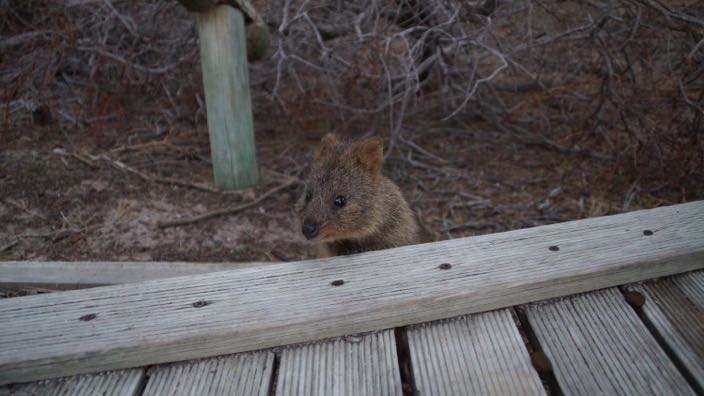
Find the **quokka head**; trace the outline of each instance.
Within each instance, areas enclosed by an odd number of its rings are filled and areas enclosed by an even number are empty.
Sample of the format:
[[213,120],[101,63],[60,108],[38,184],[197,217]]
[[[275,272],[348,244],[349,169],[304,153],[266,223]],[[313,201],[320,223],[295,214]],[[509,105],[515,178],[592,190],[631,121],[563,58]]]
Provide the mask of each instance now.
[[373,232],[375,223],[373,207],[376,203],[383,160],[383,144],[381,139],[376,137],[346,145],[340,142],[335,134],[326,134],[315,154],[315,159],[305,185],[305,190],[297,205],[298,212],[302,223],[302,233],[307,239],[323,242],[330,242],[343,239],[360,238]]

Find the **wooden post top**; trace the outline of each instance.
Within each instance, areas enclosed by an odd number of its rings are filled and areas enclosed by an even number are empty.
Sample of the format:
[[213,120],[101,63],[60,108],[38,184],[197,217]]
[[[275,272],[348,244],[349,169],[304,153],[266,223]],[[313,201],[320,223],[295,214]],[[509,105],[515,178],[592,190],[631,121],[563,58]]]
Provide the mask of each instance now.
[[256,61],[264,58],[267,52],[269,46],[270,38],[269,30],[260,14],[256,10],[249,0],[178,0],[186,9],[192,12],[203,13],[220,4],[226,4],[240,11],[244,17],[245,25],[245,33],[247,37],[247,57],[250,62]]
[[219,4],[227,4],[241,11],[245,18],[245,22],[248,24],[253,23],[256,25],[262,25],[264,24],[262,19],[253,6],[248,0],[178,0],[187,10],[194,12],[204,12]]

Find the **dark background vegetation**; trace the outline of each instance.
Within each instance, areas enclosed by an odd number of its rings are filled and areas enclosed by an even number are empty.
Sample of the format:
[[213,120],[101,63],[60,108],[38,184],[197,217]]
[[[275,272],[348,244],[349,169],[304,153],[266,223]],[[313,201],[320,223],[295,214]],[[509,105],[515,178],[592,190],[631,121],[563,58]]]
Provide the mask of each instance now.
[[249,65],[257,144],[263,182],[260,187],[226,194],[213,189],[197,36],[192,17],[175,1],[68,0],[64,1],[0,1],[0,259],[249,261],[294,260],[310,257],[312,251],[300,235],[292,206],[300,191],[299,183],[284,187],[243,211],[183,226],[159,228],[159,222],[181,219],[252,202],[291,179],[304,176],[315,144],[324,133],[334,131],[350,139],[379,134],[387,143],[385,172],[401,186],[411,204],[438,239],[488,233],[704,199],[704,2],[697,0],[525,1],[380,0],[358,1],[254,1],[273,34],[268,56]]

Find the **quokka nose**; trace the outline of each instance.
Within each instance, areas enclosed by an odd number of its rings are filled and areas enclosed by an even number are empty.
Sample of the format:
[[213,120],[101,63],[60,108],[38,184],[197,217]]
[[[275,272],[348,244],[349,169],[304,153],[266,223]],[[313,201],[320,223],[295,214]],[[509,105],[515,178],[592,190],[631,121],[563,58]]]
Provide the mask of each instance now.
[[310,240],[316,236],[317,236],[318,232],[318,228],[316,223],[312,221],[304,221],[302,228],[302,232],[305,237]]

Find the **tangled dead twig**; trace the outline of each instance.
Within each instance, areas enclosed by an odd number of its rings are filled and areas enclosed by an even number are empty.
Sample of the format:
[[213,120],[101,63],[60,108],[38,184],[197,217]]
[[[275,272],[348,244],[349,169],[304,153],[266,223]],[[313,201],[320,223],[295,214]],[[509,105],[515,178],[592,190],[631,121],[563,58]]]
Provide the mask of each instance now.
[[170,185],[176,185],[213,193],[224,194],[237,194],[240,192],[232,191],[226,191],[220,190],[214,187],[198,183],[190,182],[178,179],[161,177],[145,173],[127,165],[120,161],[112,159],[103,154],[99,156],[99,158],[109,163],[118,169],[123,170],[138,176],[144,180],[150,182],[155,182]]
[[11,199],[3,199],[3,202],[16,208],[28,214],[33,217],[36,217],[43,220],[46,220],[46,216],[42,215],[42,214],[35,211],[31,210],[24,205]]
[[[183,114],[199,114],[195,111],[193,98],[198,90],[196,68],[198,57],[198,48],[188,12],[165,1],[142,4],[120,1],[71,1],[58,3],[41,0],[31,0],[26,2],[5,4],[0,22],[0,47],[5,55],[0,71],[0,122],[6,125],[21,125],[27,116],[17,109],[19,104],[30,113],[46,105],[62,124],[81,129],[91,129],[98,135],[103,124],[143,110],[145,102],[151,103],[150,108],[160,108],[148,118],[155,130],[171,129]],[[137,96],[123,100],[119,97],[126,89]],[[170,19],[169,27],[153,21],[160,18]],[[162,98],[153,94],[165,90],[167,95]],[[139,118],[135,117],[131,124],[141,124]]]
[[292,186],[299,181],[295,178],[290,178],[289,180],[269,190],[262,194],[257,198],[249,202],[230,208],[221,209],[205,213],[201,215],[190,218],[177,220],[160,221],[156,224],[161,229],[178,226],[186,225],[195,223],[221,216],[231,215],[252,207],[262,202],[275,194]]
[[[447,123],[465,123],[474,117],[528,144],[535,144],[567,155],[586,156],[610,162],[632,179],[662,171],[669,162],[679,164],[681,178],[703,165],[702,137],[694,132],[703,128],[704,97],[692,94],[704,90],[700,76],[704,73],[701,30],[704,7],[701,2],[683,1],[673,5],[651,0],[631,1],[562,2],[558,5],[539,1],[513,2],[433,0],[369,1],[333,4],[309,0],[287,1],[268,16],[278,28],[276,49],[267,68],[258,69],[272,81],[271,93],[291,119],[304,125],[306,118],[323,116],[328,109],[337,117],[348,117],[354,129],[389,135],[387,157],[391,156],[409,120],[421,118]],[[682,150],[689,153],[687,162],[680,161]],[[666,114],[660,110],[667,106],[673,110]],[[660,160],[648,161],[655,154]],[[313,106],[319,111],[307,112]]]
[[55,242],[65,238],[70,235],[75,234],[80,234],[99,229],[104,225],[92,225],[76,228],[63,228],[58,230],[42,233],[25,233],[16,236],[19,238],[48,238]]
[[224,194],[240,194],[236,191],[226,191],[220,190],[214,187],[198,183],[190,182],[178,179],[161,177],[143,172],[120,161],[111,158],[105,154],[95,155],[84,153],[71,152],[61,148],[57,148],[53,150],[54,154],[72,157],[92,168],[97,168],[95,161],[101,160],[108,163],[117,169],[133,174],[148,182],[153,182],[170,185],[176,185],[213,193]]
[[17,239],[13,241],[6,244],[2,246],[0,246],[0,253],[2,253],[9,250],[18,244],[19,240],[20,239]]

